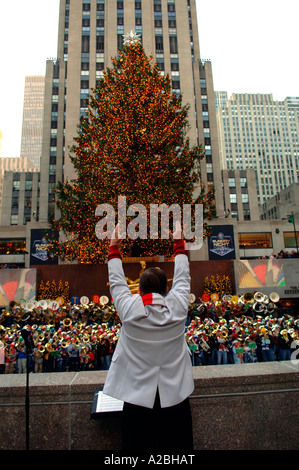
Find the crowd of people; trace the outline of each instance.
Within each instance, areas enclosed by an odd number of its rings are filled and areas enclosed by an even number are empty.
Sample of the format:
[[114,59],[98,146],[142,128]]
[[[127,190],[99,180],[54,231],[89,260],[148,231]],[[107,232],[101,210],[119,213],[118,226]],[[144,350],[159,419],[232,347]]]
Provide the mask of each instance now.
[[192,355],[192,361],[194,366],[201,365],[239,364],[243,363],[290,360],[292,354],[299,346],[299,321],[296,315],[280,315],[279,304],[271,302],[268,297],[260,293],[252,294],[248,293],[243,296],[226,296],[220,301],[209,302],[197,301],[190,305],[188,318],[190,322],[187,326],[186,336]]
[[260,257],[259,259],[277,259],[294,258],[298,258],[299,256],[299,252],[294,250],[288,251],[281,250],[276,254],[272,253],[272,254],[268,256],[266,255]]
[[[3,309],[0,318],[0,351],[4,357],[0,358],[0,373],[26,373],[28,364],[29,372],[48,372],[98,370],[108,370],[121,329],[121,325],[115,306],[109,302],[108,297],[102,296],[100,304],[74,305],[70,303],[53,308],[50,302],[45,300],[36,303],[29,309],[20,302],[11,302],[7,309]],[[219,301],[205,301],[191,297],[185,328],[185,337],[190,350],[191,361],[194,366],[289,360],[293,350],[299,347],[299,321],[296,315],[279,315],[279,304],[274,304],[265,296],[256,301],[253,295],[249,295],[249,299],[244,296],[225,296]],[[25,337],[30,339],[30,343],[25,341]]]
[[27,352],[25,336],[30,339],[29,350],[29,372],[52,372],[90,370],[108,370],[111,358],[115,348],[121,326],[117,313],[113,305],[106,305],[109,299],[105,297],[105,303],[82,305],[74,305],[70,303],[52,309],[53,302],[42,300],[33,308],[29,310],[19,302],[11,302],[8,309],[3,309],[0,318],[0,339],[3,345],[5,360],[5,365],[0,366],[2,373],[23,373],[27,371]]

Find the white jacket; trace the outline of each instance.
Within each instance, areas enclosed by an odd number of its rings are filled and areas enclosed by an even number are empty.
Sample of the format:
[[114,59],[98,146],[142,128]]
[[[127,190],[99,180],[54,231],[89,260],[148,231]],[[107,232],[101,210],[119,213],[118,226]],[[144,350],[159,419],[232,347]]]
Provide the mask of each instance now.
[[103,392],[108,395],[129,403],[152,408],[158,387],[162,407],[168,407],[179,403],[189,396],[194,388],[193,373],[189,349],[185,339],[184,331],[190,296],[190,278],[188,257],[184,254],[178,254],[175,258],[174,277],[171,289],[165,297],[154,293],[155,300],[152,305],[144,305],[142,298],[139,294],[132,295],[126,282],[121,259],[113,258],[108,263],[110,290],[114,303],[122,324],[121,331],[106,380]]

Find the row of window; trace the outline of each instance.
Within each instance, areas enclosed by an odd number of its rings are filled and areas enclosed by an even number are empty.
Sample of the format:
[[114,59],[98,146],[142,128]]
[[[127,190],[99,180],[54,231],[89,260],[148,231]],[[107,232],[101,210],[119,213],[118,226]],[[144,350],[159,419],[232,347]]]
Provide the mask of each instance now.
[[[258,249],[271,248],[273,247],[272,236],[271,232],[260,233],[260,232],[254,233],[238,233],[239,249]],[[17,239],[13,240],[0,240],[0,254],[18,254],[24,252],[26,249],[26,241],[21,239]],[[296,232],[297,238],[297,246],[294,232],[283,232],[284,241],[284,245],[286,249],[291,249],[296,248],[299,244],[299,234]],[[14,219],[14,221],[17,221],[17,215]]]
[[[258,232],[254,233],[238,233],[239,249],[256,249],[273,248],[272,232],[265,232],[263,233]],[[285,249],[293,249],[299,246],[299,233],[296,232],[296,239],[295,236],[295,232],[283,232],[284,244]]]

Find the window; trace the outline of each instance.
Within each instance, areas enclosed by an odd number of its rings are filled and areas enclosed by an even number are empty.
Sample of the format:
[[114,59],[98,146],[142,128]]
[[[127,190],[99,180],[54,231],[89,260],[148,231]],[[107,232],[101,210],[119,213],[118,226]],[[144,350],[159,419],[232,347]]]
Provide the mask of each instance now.
[[18,215],[11,215],[11,218],[10,225],[18,225]]
[[25,183],[25,190],[28,191],[32,191],[32,184],[33,184],[32,180],[30,181],[31,180],[26,180]]
[[17,239],[13,240],[9,239],[11,240],[0,240],[0,254],[16,254],[24,252],[26,248],[26,241],[24,240],[19,240]]
[[155,37],[156,45],[156,51],[159,52],[163,52],[163,37],[161,36],[157,36]]
[[89,36],[82,36],[82,53],[89,53]]
[[177,38],[176,36],[171,36],[169,37],[170,49],[170,54],[176,54],[178,53]]
[[230,203],[232,204],[237,203],[237,195],[233,193],[229,195],[230,197]]
[[239,233],[238,237],[239,239],[239,247],[242,248],[247,249],[272,248],[273,244],[272,243],[272,236],[271,232],[263,232],[261,233],[254,232],[250,233]]
[[284,240],[284,244],[285,248],[297,248],[297,245],[299,248],[299,232],[296,231],[297,244],[296,245],[295,233],[293,232],[284,232],[283,234]]
[[233,187],[237,186],[235,184],[235,178],[228,178],[228,183],[229,187]]
[[19,191],[20,189],[20,181],[13,181],[13,191]]
[[97,49],[97,53],[103,53],[104,51],[104,36],[100,35],[102,36],[97,36],[97,45],[96,43]]

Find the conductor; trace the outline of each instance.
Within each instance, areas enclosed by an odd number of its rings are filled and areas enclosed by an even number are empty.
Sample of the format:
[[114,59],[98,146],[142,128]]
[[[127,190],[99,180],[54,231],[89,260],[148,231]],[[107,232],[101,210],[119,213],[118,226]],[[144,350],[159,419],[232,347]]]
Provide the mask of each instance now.
[[142,273],[139,283],[140,294],[132,295],[125,278],[119,247],[121,240],[117,224],[111,239],[108,258],[108,271],[111,295],[122,324],[121,331],[108,373],[103,392],[124,402],[122,428],[123,450],[153,451],[157,452],[193,450],[192,420],[189,399],[194,387],[191,358],[184,334],[190,296],[190,284],[189,263],[182,232],[180,224],[176,224],[176,232],[172,235],[175,260],[172,287],[167,293],[167,279],[165,273],[159,268],[149,268]]

